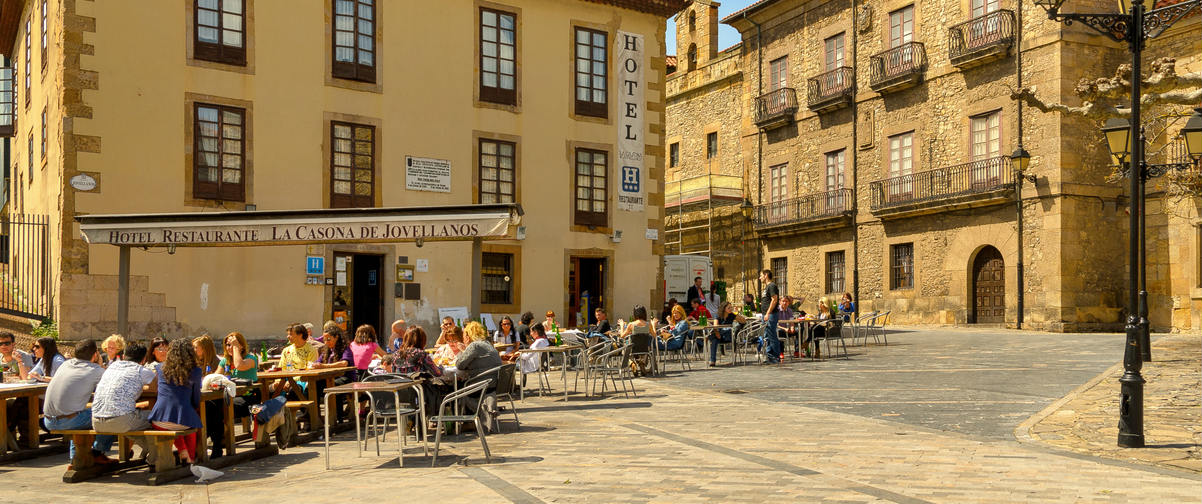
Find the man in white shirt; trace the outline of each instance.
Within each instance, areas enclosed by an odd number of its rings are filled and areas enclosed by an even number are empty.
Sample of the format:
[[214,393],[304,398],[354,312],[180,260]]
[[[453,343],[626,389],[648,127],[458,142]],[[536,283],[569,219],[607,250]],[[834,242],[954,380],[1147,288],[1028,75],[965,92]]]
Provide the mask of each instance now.
[[[73,358],[64,362],[52,377],[46,391],[43,412],[46,428],[52,431],[63,430],[90,429],[92,425],[91,410],[86,406],[105,370],[99,364],[99,357],[95,340],[87,339],[76,344]],[[110,446],[113,441],[112,436],[97,436],[92,451],[96,464],[113,463],[99,450],[99,446]],[[76,449],[72,440],[69,451],[70,456],[73,461]]]
[[[129,342],[123,351],[123,358],[110,364],[104,373],[96,387],[91,410],[93,429],[99,432],[118,433],[150,429],[147,410],[137,408],[137,402],[143,392],[144,386],[154,384],[156,377],[156,373],[138,364],[145,356],[147,352],[146,348],[136,342]],[[153,452],[142,437],[132,437],[141,448],[153,465]],[[111,446],[111,439],[102,445],[98,436],[95,448],[105,454]]]

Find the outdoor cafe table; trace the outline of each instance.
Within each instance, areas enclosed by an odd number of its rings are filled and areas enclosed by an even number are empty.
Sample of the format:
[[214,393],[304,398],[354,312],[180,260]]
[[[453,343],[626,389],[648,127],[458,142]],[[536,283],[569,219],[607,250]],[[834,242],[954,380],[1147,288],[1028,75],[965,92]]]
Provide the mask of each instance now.
[[530,349],[530,348],[518,350],[518,353],[544,353],[548,354],[559,353],[563,354],[563,362],[561,367],[563,386],[564,386],[565,402],[568,400],[567,373],[568,366],[566,353],[570,351],[583,349],[584,347],[580,345],[561,345],[557,346],[550,346],[538,349]]
[[798,343],[794,348],[801,348],[801,342],[806,341],[805,347],[808,351],[813,343],[813,351],[809,354],[812,356],[816,355],[818,351],[818,345],[810,336],[815,326],[832,321],[829,319],[789,319],[779,321],[780,324],[791,324],[798,325],[801,330],[797,331],[795,338],[796,338]]
[[297,380],[307,382],[305,389],[306,399],[310,403],[307,407],[310,423],[310,429],[320,417],[320,409],[317,396],[316,383],[324,380],[327,388],[333,386],[334,379],[345,374],[351,367],[346,366],[335,368],[325,368],[301,370],[260,371],[257,375],[260,387],[260,398],[270,398],[270,383],[277,380],[286,380],[292,385],[296,385]]
[[14,383],[1,383],[0,388],[0,455],[4,454],[10,447],[16,449],[16,443],[11,437],[8,429],[7,408],[7,399],[26,397],[29,401],[27,418],[17,420],[27,423],[27,432],[30,434],[26,442],[26,448],[37,448],[39,436],[39,415],[42,409],[40,403],[48,385],[43,383],[34,384]]
[[[325,388],[324,401],[329,405],[331,397],[340,394],[353,394],[353,404],[359,404],[359,393],[384,392],[393,392],[396,409],[396,414],[398,445],[398,460],[399,466],[403,467],[403,445],[405,437],[403,430],[404,424],[401,420],[399,391],[414,387],[417,393],[419,405],[418,409],[419,421],[414,424],[415,432],[426,424],[423,391],[419,381],[409,380],[402,381],[381,381],[357,382]],[[330,470],[329,455],[329,445],[330,433],[329,414],[324,419],[324,430],[326,469]],[[361,438],[360,420],[359,415],[354,415],[355,419],[357,454],[362,457],[362,447],[359,442]],[[428,455],[428,443],[423,435],[423,445]]]
[[[691,331],[699,332],[703,333],[708,332],[712,335],[719,329],[729,329],[734,326],[730,324],[711,324],[713,323],[705,325],[690,325],[689,327]],[[711,342],[709,337],[703,335],[704,341],[704,345],[705,357],[708,359]],[[735,355],[738,352],[732,351],[732,366],[734,363]],[[733,334],[732,336],[732,343],[733,341]]]

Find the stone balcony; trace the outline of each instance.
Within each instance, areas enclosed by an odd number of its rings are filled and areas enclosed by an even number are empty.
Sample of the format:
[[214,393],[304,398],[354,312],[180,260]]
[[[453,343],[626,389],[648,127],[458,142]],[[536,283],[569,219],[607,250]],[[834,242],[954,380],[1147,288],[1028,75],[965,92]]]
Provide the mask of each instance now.
[[897,91],[915,86],[921,82],[927,69],[927,59],[924,45],[920,42],[909,42],[872,56],[870,60],[870,89],[882,94]]
[[836,228],[849,225],[855,194],[852,189],[844,188],[801,196],[755,206],[754,221],[757,232],[762,236],[793,234]]
[[1014,44],[1015,38],[1015,21],[1014,12],[1007,10],[997,10],[951,27],[948,32],[949,44],[948,51],[950,63],[959,68],[965,69],[983,65],[1008,56]]
[[854,70],[850,67],[844,66],[823,73],[809,79],[807,85],[807,105],[810,110],[816,113],[821,113],[840,109],[851,105],[855,90],[855,77]]
[[792,122],[798,110],[798,104],[796,90],[792,88],[781,88],[757,97],[755,101],[755,122],[759,128],[765,130]]
[[1013,201],[1013,196],[1015,177],[1008,157],[1000,156],[962,164],[888,178],[870,183],[870,207],[873,214],[883,219],[907,217],[956,209],[973,208],[994,205]]

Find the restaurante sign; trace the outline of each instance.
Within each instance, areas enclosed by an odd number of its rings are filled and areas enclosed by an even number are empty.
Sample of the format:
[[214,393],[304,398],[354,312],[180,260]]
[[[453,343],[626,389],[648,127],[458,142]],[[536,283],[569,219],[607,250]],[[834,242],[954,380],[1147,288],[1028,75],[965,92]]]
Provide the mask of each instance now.
[[215,220],[108,223],[81,223],[81,233],[87,243],[141,246],[172,245],[191,246],[210,245],[251,245],[305,243],[386,242],[413,241],[417,239],[440,240],[469,239],[479,237],[502,237],[508,234],[510,216],[507,212],[462,216],[426,216],[370,217],[342,219],[312,219],[248,220],[226,221]]

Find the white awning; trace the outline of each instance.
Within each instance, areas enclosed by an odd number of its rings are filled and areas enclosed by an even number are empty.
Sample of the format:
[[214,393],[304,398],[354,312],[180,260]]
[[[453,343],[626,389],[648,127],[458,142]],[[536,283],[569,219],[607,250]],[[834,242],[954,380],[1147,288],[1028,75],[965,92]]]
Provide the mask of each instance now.
[[511,229],[521,221],[522,208],[515,204],[422,207],[178,213],[161,214],[77,215],[83,239],[88,243],[143,247],[180,246],[250,246],[308,244],[411,242],[419,240],[469,240],[477,238],[503,238],[511,236]]

